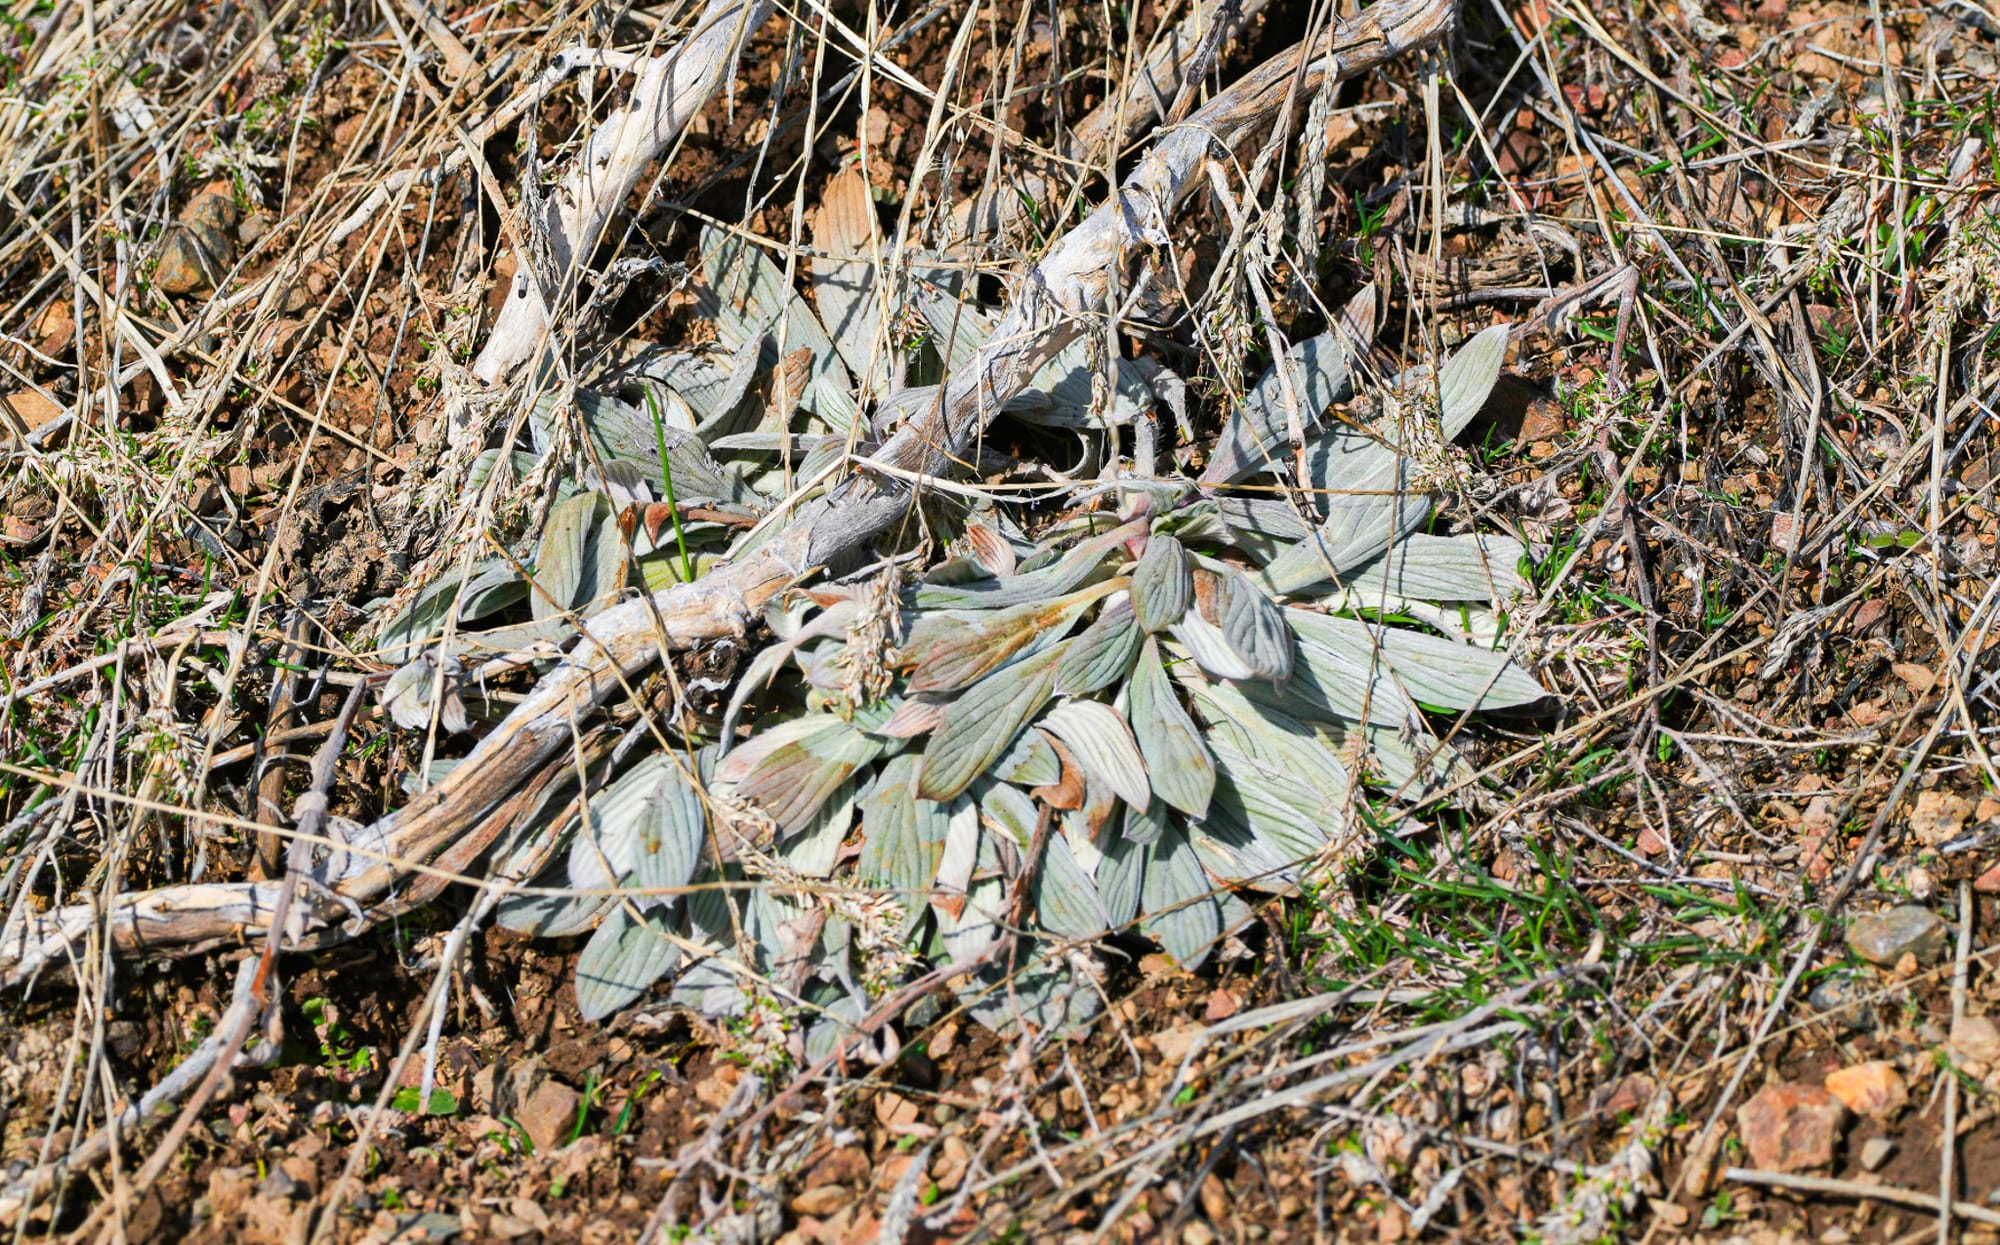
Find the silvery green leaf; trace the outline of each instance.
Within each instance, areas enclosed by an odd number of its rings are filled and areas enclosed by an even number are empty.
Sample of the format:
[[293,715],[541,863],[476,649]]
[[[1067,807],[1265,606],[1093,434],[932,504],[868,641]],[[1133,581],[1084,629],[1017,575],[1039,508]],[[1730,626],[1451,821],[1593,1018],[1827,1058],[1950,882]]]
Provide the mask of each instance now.
[[641,388],[667,391],[682,400],[691,411],[696,428],[728,415],[748,388],[738,388],[738,382],[746,381],[745,372],[754,373],[754,366],[734,367],[728,352],[715,350],[677,351],[653,348],[629,365],[619,376],[620,381],[628,379]]
[[497,448],[483,451],[477,456],[465,476],[464,495],[473,496],[482,491],[504,459],[514,479],[520,479],[532,471],[539,460],[538,454],[518,450],[508,454]]
[[1342,576],[1341,585],[1358,605],[1383,597],[1415,601],[1507,601],[1524,589],[1518,567],[1525,554],[1523,545],[1509,537],[1464,535],[1439,538],[1419,533],[1406,536],[1381,555]]
[[583,569],[573,610],[586,619],[616,603],[623,591],[628,570],[626,547],[615,516],[609,516],[599,523],[586,546]]
[[1438,382],[1444,440],[1449,442],[1461,432],[1484,405],[1502,371],[1512,326],[1498,323],[1474,336],[1439,370]]
[[1343,826],[1346,810],[1326,793],[1292,776],[1266,767],[1217,736],[1210,740],[1218,765],[1218,785],[1208,819],[1187,825],[1188,836],[1211,876],[1259,890],[1284,893],[1295,887],[1304,868],[1325,845],[1330,829]]
[[1345,496],[1328,499],[1329,518],[1313,535],[1287,548],[1260,573],[1259,579],[1274,595],[1290,595],[1343,576],[1384,552],[1423,524],[1431,511],[1428,497],[1406,492],[1391,496]]
[[1061,781],[1061,760],[1047,739],[1036,732],[1027,732],[1020,736],[1002,759],[993,766],[990,773],[1002,781],[1028,788],[1050,785]]
[[1292,716],[1317,722],[1344,724],[1367,722],[1393,728],[1406,728],[1421,719],[1416,705],[1379,661],[1365,664],[1303,639],[1295,647],[1293,677],[1281,691],[1245,681],[1238,689],[1251,698],[1280,708]]
[[1207,741],[1219,752],[1227,751],[1255,762],[1261,768],[1284,776],[1288,785],[1276,793],[1322,829],[1332,821],[1344,821],[1350,788],[1347,766],[1312,726],[1247,693],[1253,685],[1190,684],[1191,696],[1200,715],[1208,725]]
[[576,896],[527,894],[511,894],[500,900],[495,911],[496,922],[505,929],[537,937],[557,938],[573,936],[592,928],[616,901],[615,895],[597,894]]
[[1123,814],[1123,823],[1120,838],[1126,842],[1143,845],[1155,842],[1170,824],[1169,807],[1161,801],[1156,799],[1146,806],[1126,805]]
[[637,887],[647,890],[670,890],[686,886],[698,869],[706,836],[706,814],[700,797],[678,759],[657,755],[647,759],[657,761],[639,781],[650,785],[642,811],[632,879]]
[[928,342],[945,363],[947,374],[954,373],[968,365],[975,354],[990,338],[998,318],[968,303],[919,287],[913,297],[929,328]]
[[1172,635],[1204,671],[1217,678],[1238,680],[1253,678],[1256,670],[1231,645],[1220,628],[1204,619],[1199,610],[1190,610],[1169,630]]
[[653,818],[649,806],[663,766],[671,763],[663,756],[656,754],[646,757],[584,803],[585,811],[572,844],[570,878],[573,885],[586,889],[600,889],[625,882],[637,866],[641,842]]
[[941,843],[939,863],[935,875],[936,894],[932,897],[934,906],[948,907],[967,891],[979,858],[982,838],[981,821],[977,805],[969,799],[961,797],[947,805],[936,805],[945,809],[945,833]]
[[[1232,483],[1267,468],[1286,444],[1288,424],[1285,392],[1276,365],[1263,375],[1228,420],[1211,461],[1201,479],[1207,487]],[[1310,431],[1328,406],[1352,392],[1347,350],[1336,330],[1296,344],[1286,354],[1284,364],[1290,377],[1292,394],[1299,400],[1302,426]]]
[[855,803],[853,782],[843,784],[821,805],[797,836],[784,844],[781,854],[787,865],[802,876],[823,878],[831,876],[842,846],[852,825]]
[[881,304],[877,293],[878,271],[872,260],[880,231],[876,225],[874,201],[865,176],[857,165],[836,175],[825,185],[818,208],[811,215],[811,238],[815,253],[810,262],[813,289],[823,321],[848,369],[863,380],[861,397],[888,391],[892,345],[881,329]]
[[1419,702],[1454,710],[1507,708],[1532,703],[1548,695],[1541,685],[1504,655],[1406,629],[1382,627],[1305,610],[1287,611],[1292,625],[1301,638],[1355,662],[1378,662],[1387,666],[1400,684]]
[[[1157,639],[1148,638],[1128,685],[1127,709],[1138,748],[1145,759],[1152,790],[1166,804],[1196,819],[1205,816],[1215,784],[1215,766],[1197,728],[1180,704],[1163,665]],[[1128,814],[1126,832],[1129,837],[1135,825]],[[1146,800],[1128,801],[1135,807],[1145,807]]]
[[1054,708],[1039,723],[1067,746],[1090,777],[1108,786],[1120,799],[1132,804],[1146,804],[1151,797],[1146,765],[1124,716],[1108,704],[1087,700],[1065,700]]
[[1056,673],[1056,692],[1061,695],[1084,695],[1113,684],[1124,677],[1136,655],[1141,637],[1130,601],[1123,593],[1112,597],[1095,620],[1068,645]]
[[675,933],[666,912],[657,910],[636,921],[627,907],[614,908],[583,948],[578,960],[576,982],[577,1006],[584,1019],[595,1021],[611,1015],[637,1000],[651,985],[675,966],[681,957],[680,947],[667,936]]
[[961,963],[974,959],[1000,937],[1007,917],[1007,885],[997,879],[989,877],[972,884],[965,893],[964,902],[955,912],[934,903],[933,908],[948,962]]
[[953,799],[1006,752],[1028,719],[1041,710],[1051,694],[1056,664],[1062,652],[1061,644],[1023,658],[985,677],[946,708],[944,723],[932,733],[924,752],[919,794],[930,799]]
[[1144,932],[1156,939],[1174,960],[1187,970],[1197,969],[1220,934],[1218,916],[1208,878],[1189,843],[1178,830],[1168,827],[1157,841],[1145,847],[1146,860],[1141,883],[1141,905],[1148,918],[1142,925]]
[[561,616],[574,605],[585,574],[585,552],[591,532],[600,517],[601,494],[589,493],[578,495],[558,504],[552,509],[541,536],[535,561],[535,588],[530,601],[531,616],[538,621]]
[[383,625],[378,632],[379,657],[390,664],[401,665],[415,658],[419,647],[443,631],[455,601],[460,623],[474,621],[517,603],[528,595],[528,586],[512,563],[496,556],[474,563],[462,578],[451,572],[425,588],[407,608]]
[[1453,786],[1461,787],[1474,781],[1473,770],[1449,744],[1421,735],[1378,728],[1365,728],[1363,733],[1367,754],[1378,776],[1379,785],[1406,801],[1423,799]]
[[1038,827],[1040,813],[1035,801],[1019,788],[1006,783],[986,783],[978,798],[979,808],[987,826],[1003,834],[1015,846],[1025,851],[1030,846]]
[[1030,889],[1040,927],[1064,938],[1078,941],[1097,938],[1106,931],[1108,923],[1096,886],[1077,861],[1065,837],[1059,834],[1051,834],[1045,843],[1043,861]]
[[784,283],[783,270],[763,254],[762,250],[743,237],[711,226],[703,228],[700,243],[708,283],[716,298],[715,319],[725,346],[757,333],[768,333],[775,340],[782,331],[784,352],[809,349],[812,360],[801,405],[818,416],[836,432],[847,432],[855,415],[852,384],[829,336],[803,299]]
[[1083,541],[1049,566],[1003,578],[980,580],[961,585],[919,584],[914,601],[918,609],[999,609],[1044,602],[1071,593],[1104,574],[1106,556],[1136,530],[1135,525],[1126,524]]
[[1283,611],[1239,571],[1233,569],[1216,577],[1217,621],[1226,641],[1258,678],[1283,683],[1289,676],[1293,667],[1292,636],[1285,624]]
[[649,504],[655,500],[653,483],[646,471],[636,463],[621,458],[605,458],[599,462],[583,464],[578,474],[587,491],[602,492],[608,497],[613,513],[618,513],[631,506]]
[[[656,426],[652,409],[605,394],[576,389],[570,398],[594,452],[591,457],[619,476],[629,492],[633,483],[643,483],[655,499],[665,496],[659,452],[664,440],[676,498],[682,503],[744,500],[739,489],[730,483],[698,434],[667,426],[665,410]],[[557,441],[558,422],[566,409],[560,393],[549,393],[537,401],[530,414],[530,425],[537,447],[544,452]]]
[[990,611],[928,612],[920,616],[899,648],[913,668],[907,685],[913,693],[942,692],[960,689],[984,676],[1037,640],[1065,634],[1078,617],[1105,592],[1100,585],[1047,601]]
[[1290,543],[1305,538],[1314,529],[1291,502],[1262,498],[1230,496],[1213,500],[1223,521],[1232,529],[1235,538],[1248,534],[1274,542]]
[[717,781],[733,784],[738,795],[758,803],[784,833],[793,833],[804,827],[825,800],[858,769],[879,755],[888,741],[868,734],[832,713],[819,713],[765,726],[717,765]]
[[[695,956],[677,979],[670,996],[674,1003],[712,1017],[739,1014],[749,1002],[737,953],[736,929],[740,922],[746,935],[754,937],[757,914],[749,905],[734,901],[730,893],[718,887],[696,890],[687,897],[688,941],[708,951]],[[741,881],[741,871],[731,868],[720,880],[732,882]],[[711,872],[708,881],[718,880]]]
[[729,698],[718,735],[725,742],[733,742],[737,737],[736,727],[744,706],[753,695],[769,687],[772,680],[796,650],[796,646],[782,641],[760,647],[748,667],[739,676]]
[[866,727],[871,733],[898,740],[905,740],[934,730],[942,723],[947,700],[941,696],[913,695],[902,700],[890,715],[877,725]]
[[1100,992],[1081,983],[1065,960],[1049,952],[1043,940],[1019,937],[1002,963],[988,966],[960,980],[954,987],[969,1014],[983,1026],[1005,1035],[1024,1027],[1039,1038],[1069,1033],[1094,1019],[1102,1004]]
[[[1099,896],[1109,927],[1116,932],[1129,925],[1138,917],[1143,877],[1147,860],[1146,843],[1121,835],[1107,841],[1096,878]],[[1165,828],[1164,818],[1154,823],[1154,832]],[[1128,807],[1126,814],[1128,829],[1135,813]]]
[[869,887],[888,890],[910,916],[906,930],[922,909],[928,891],[937,875],[950,822],[946,806],[915,797],[918,758],[905,754],[889,759],[860,803],[863,841],[856,867],[858,880]]
[[826,1005],[808,1030],[805,1041],[805,1062],[815,1064],[846,1044],[863,1035],[860,1025],[869,1011],[865,1000],[846,994]]
[[1098,370],[1092,366],[1090,343],[1079,337],[1038,370],[1023,389],[1008,399],[1003,409],[1010,416],[1038,426],[1075,429],[1124,427],[1157,403],[1153,382],[1158,376],[1170,378],[1162,388],[1169,387],[1175,378],[1151,359],[1114,360],[1109,404],[1097,403]]
[[1133,611],[1143,629],[1149,634],[1157,633],[1179,621],[1193,602],[1195,585],[1191,563],[1180,541],[1169,535],[1156,532],[1149,537],[1146,549],[1132,571],[1131,599]]

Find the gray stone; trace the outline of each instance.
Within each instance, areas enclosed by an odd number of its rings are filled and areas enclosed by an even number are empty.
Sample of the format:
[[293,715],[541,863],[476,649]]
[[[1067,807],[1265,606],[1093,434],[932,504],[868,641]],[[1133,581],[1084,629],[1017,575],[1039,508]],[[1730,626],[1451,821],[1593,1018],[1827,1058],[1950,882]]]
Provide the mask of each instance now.
[[1858,918],[1848,929],[1847,938],[1850,947],[1862,958],[1881,965],[1895,965],[1905,953],[1914,954],[1920,963],[1933,964],[1943,954],[1947,940],[1947,931],[1942,921],[1928,909],[1915,905],[1901,905]]
[[1827,1014],[1830,1019],[1855,1032],[1870,1032],[1878,1026],[1879,1018],[1870,999],[1871,989],[1848,974],[1836,973],[1821,980],[1807,993],[1807,1002],[1819,1012]]
[[1878,1136],[1870,1138],[1863,1143],[1860,1152],[1860,1161],[1865,1170],[1872,1172],[1877,1171],[1884,1166],[1896,1148],[1896,1142],[1889,1138]]
[[209,193],[198,196],[187,205],[180,214],[180,221],[190,225],[204,227],[226,233],[236,229],[241,219],[240,208],[231,197],[218,193]]
[[280,1168],[272,1170],[258,1186],[258,1193],[263,1196],[283,1201],[302,1196],[306,1191],[305,1186]]

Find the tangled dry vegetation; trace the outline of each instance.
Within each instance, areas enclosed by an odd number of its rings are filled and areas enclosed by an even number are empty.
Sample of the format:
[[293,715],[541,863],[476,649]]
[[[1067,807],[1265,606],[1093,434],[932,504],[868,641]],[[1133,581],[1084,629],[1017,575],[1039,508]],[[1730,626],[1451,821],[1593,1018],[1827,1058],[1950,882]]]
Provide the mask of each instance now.
[[0,567],[6,578],[0,820],[0,1212],[18,1240],[1475,1240],[2000,1241],[2000,771],[1994,770],[2000,270],[2000,22],[1968,0],[1575,5],[1571,0],[804,6],[721,0],[654,7],[59,2],[15,5],[0,36]]

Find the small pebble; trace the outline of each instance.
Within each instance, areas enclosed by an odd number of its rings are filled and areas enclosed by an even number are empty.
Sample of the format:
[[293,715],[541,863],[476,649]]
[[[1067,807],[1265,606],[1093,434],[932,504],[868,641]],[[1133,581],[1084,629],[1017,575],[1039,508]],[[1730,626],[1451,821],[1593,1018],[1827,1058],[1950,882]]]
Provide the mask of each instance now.
[[1878,1171],[1888,1160],[1896,1148],[1896,1142],[1886,1137],[1877,1136],[1868,1139],[1863,1145],[1860,1152],[1860,1160],[1863,1167],[1870,1172]]
[[1878,965],[1894,965],[1906,954],[1913,955],[1921,964],[1935,963],[1945,949],[1946,929],[1937,916],[1926,908],[1916,905],[1901,905],[1858,918],[1847,930],[1847,940],[1851,948],[1862,958]]

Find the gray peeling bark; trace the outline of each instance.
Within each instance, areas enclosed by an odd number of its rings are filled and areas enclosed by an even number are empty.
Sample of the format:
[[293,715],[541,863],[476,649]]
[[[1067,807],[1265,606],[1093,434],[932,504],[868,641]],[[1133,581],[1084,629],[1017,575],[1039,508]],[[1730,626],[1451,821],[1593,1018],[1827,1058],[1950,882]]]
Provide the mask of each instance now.
[[[367,829],[361,848],[376,847],[380,857],[317,896],[286,939],[293,946],[352,935],[376,918],[366,908],[396,890],[397,906],[444,883],[436,870],[463,870],[503,828],[523,786],[571,744],[573,724],[670,651],[747,632],[759,608],[776,593],[867,547],[904,517],[917,492],[906,476],[943,476],[1011,395],[1106,310],[1113,290],[1128,289],[1211,155],[1222,155],[1273,119],[1289,98],[1303,101],[1328,73],[1351,78],[1445,35],[1456,12],[1455,0],[1385,0],[1335,28],[1323,48],[1293,47],[1255,70],[1163,135],[1110,201],[1058,242],[1017,287],[1018,296],[987,344],[945,384],[939,400],[829,493],[804,506],[790,524],[759,549],[696,580],[615,606],[589,620],[580,644],[438,785]],[[178,886],[129,896],[102,918],[116,951],[182,954],[258,936],[278,897],[275,882]],[[86,944],[99,914],[86,904],[32,916],[0,934],[0,983],[19,984]]]

